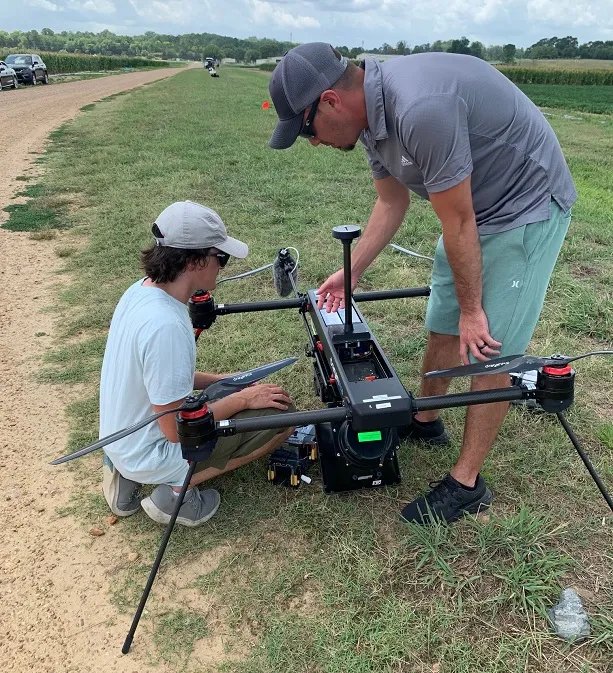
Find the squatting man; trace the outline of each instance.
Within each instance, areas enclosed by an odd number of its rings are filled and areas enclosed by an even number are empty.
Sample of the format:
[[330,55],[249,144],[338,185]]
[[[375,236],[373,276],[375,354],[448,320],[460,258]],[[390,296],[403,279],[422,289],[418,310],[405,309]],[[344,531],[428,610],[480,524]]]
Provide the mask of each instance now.
[[[152,414],[177,407],[195,389],[200,390],[228,375],[196,372],[196,345],[186,303],[195,291],[214,289],[218,273],[232,257],[246,258],[248,245],[228,236],[223,222],[216,212],[198,203],[186,201],[172,204],[160,214],[152,228],[155,244],[142,251],[141,260],[146,276],[129,287],[117,305],[112,319],[103,361],[100,388],[100,438],[134,424]],[[168,414],[135,433],[104,448],[103,492],[111,510],[118,516],[130,516],[142,508],[157,523],[167,524],[188,471],[178,440],[174,414]],[[214,515],[220,504],[220,494],[213,489],[198,490],[198,485],[212,478],[240,467],[274,450],[288,438],[294,428],[240,434],[218,439],[209,459],[198,464],[179,512],[177,523],[192,527],[202,524]],[[288,393],[277,385],[260,383],[208,404],[217,420],[265,415],[295,410]],[[149,497],[139,500],[141,484],[157,484]]]
[[[269,144],[274,149],[287,149],[302,135],[314,146],[325,145],[349,152],[360,139],[365,148],[378,197],[364,233],[352,255],[352,287],[401,226],[410,204],[410,192],[429,200],[443,228],[436,250],[426,317],[428,340],[422,370],[436,370],[495,356],[525,353],[541,312],[548,283],[570,223],[570,209],[577,197],[572,178],[553,130],[535,105],[499,71],[480,59],[464,55],[432,53],[398,57],[382,63],[368,58],[358,68],[327,43],[302,44],[285,54],[270,78],[269,89],[279,119]],[[468,407],[460,456],[448,475],[431,485],[431,491],[408,504],[401,513],[406,520],[426,523],[434,517],[450,521],[490,505],[493,496],[479,473],[507,412],[508,402]],[[410,439],[442,446],[450,441],[437,411],[420,411],[402,434]],[[344,305],[343,273],[338,270],[319,287],[319,307],[333,312]],[[509,376],[501,374],[472,378],[472,391],[509,386]],[[439,395],[447,392],[449,378],[422,379],[421,396]]]

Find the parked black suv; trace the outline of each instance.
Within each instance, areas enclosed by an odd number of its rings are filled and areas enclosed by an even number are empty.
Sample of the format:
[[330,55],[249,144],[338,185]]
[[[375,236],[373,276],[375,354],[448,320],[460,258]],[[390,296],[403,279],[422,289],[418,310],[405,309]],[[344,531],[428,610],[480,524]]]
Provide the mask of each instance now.
[[35,85],[39,82],[46,84],[49,83],[47,68],[40,56],[36,54],[12,54],[7,56],[5,60],[6,64],[15,70],[19,83],[29,83]]

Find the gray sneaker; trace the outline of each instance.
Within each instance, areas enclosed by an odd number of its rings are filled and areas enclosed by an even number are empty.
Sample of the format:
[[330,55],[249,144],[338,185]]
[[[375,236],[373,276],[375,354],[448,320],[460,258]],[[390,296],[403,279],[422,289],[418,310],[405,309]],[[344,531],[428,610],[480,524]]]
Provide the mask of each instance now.
[[111,461],[105,456],[103,462],[103,480],[102,489],[106,500],[113,514],[124,517],[135,514],[140,508],[140,484],[125,478],[114,467]]
[[[186,494],[175,523],[190,527],[196,527],[208,521],[216,512],[220,504],[220,495],[215,489],[208,489],[201,491],[194,486]],[[160,524],[169,524],[178,496],[174,495],[170,486],[163,484],[156,487],[150,496],[142,500],[141,505],[149,517]]]

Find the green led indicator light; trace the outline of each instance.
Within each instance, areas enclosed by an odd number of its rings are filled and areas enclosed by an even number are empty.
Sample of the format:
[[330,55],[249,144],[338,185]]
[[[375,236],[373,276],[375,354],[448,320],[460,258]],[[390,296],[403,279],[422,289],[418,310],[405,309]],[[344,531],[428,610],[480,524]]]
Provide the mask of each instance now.
[[367,432],[358,432],[358,442],[364,442],[379,441],[382,439],[382,435],[381,431],[371,431]]

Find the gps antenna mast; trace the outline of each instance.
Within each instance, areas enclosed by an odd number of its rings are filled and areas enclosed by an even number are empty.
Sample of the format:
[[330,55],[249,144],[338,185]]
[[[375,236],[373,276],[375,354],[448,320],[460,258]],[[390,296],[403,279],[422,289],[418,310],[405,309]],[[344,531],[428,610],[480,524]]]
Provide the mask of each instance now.
[[344,329],[346,333],[353,331],[352,312],[351,268],[351,244],[353,240],[361,235],[361,228],[356,225],[342,225],[333,228],[333,237],[340,240],[343,244],[344,260],[344,286],[345,308],[345,324]]

